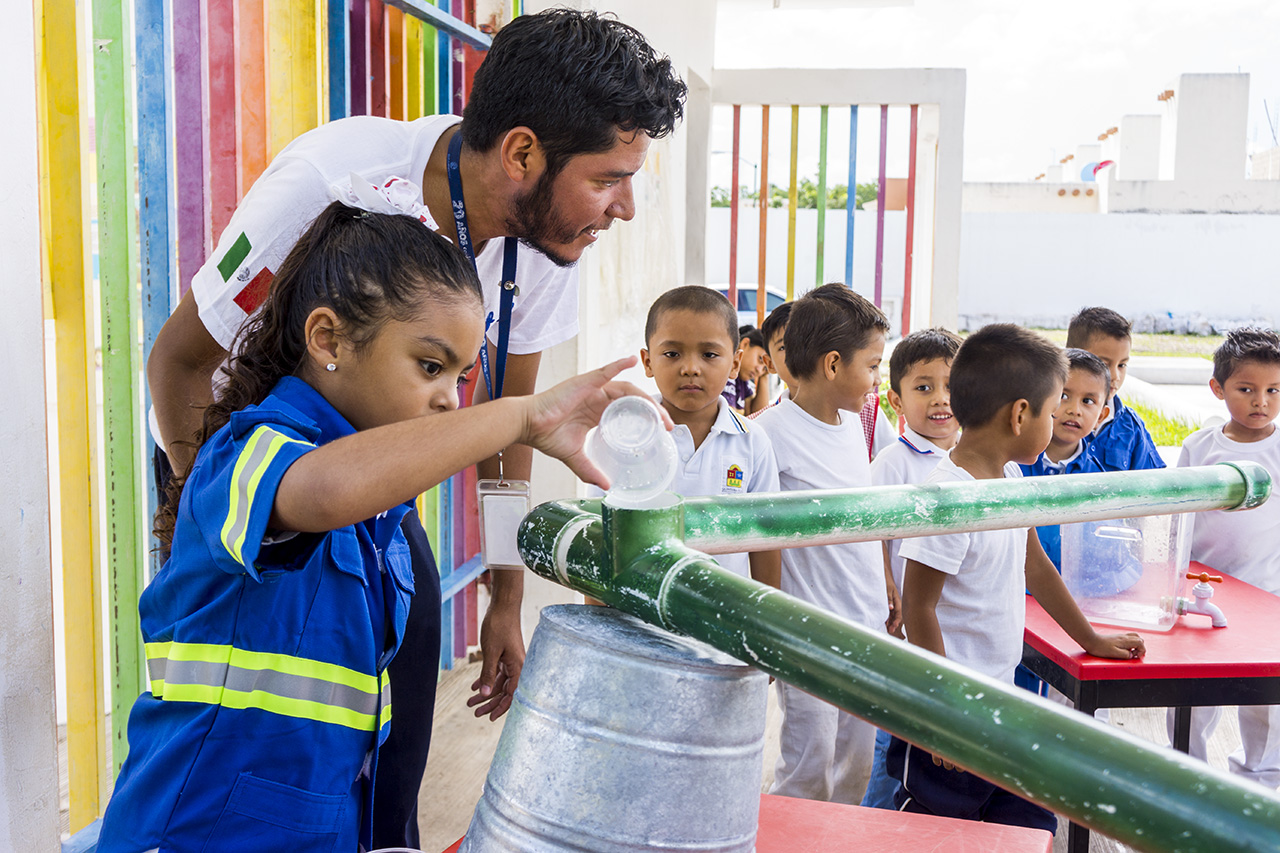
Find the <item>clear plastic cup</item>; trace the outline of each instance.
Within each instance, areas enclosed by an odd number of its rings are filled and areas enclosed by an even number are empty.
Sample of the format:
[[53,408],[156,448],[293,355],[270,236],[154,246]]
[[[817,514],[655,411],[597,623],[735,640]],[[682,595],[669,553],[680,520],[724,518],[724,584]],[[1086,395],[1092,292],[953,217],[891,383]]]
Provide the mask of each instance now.
[[586,453],[610,480],[611,486],[605,498],[611,505],[630,508],[643,507],[663,494],[676,473],[677,451],[673,438],[666,428],[657,405],[644,397],[627,396],[614,401],[605,409],[598,427],[591,432],[586,443]]

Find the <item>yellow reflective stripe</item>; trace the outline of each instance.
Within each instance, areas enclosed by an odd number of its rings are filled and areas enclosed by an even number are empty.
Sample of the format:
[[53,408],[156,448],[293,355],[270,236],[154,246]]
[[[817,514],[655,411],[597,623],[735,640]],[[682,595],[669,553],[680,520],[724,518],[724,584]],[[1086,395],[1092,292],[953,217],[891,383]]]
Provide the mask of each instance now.
[[[212,685],[172,684],[166,687],[163,699],[167,701],[186,701],[220,706],[238,710],[253,709],[262,710],[279,715],[334,724],[362,731],[372,731],[384,724],[376,721],[374,715],[365,714],[349,709],[313,701],[284,697],[262,691],[245,692]],[[389,720],[389,709],[384,712]]]
[[248,527],[248,522],[257,489],[263,476],[282,446],[288,443],[308,444],[287,436],[266,425],[260,425],[249,438],[236,461],[230,482],[228,513],[221,532],[221,538],[225,548],[236,561],[243,565],[243,547]]
[[378,694],[381,688],[378,677],[332,663],[274,653],[255,652],[226,645],[165,642],[146,644],[145,651],[148,659],[161,658],[174,661],[220,663],[244,669],[268,670],[335,683],[369,694]]
[[[391,720],[389,673],[372,675],[331,663],[273,653],[255,652],[227,645],[166,642],[147,643],[145,647],[153,697],[167,701],[202,702],[241,710],[252,708],[291,717],[334,724],[365,731],[378,730]],[[259,682],[275,689],[235,689],[233,681],[248,687],[248,683]],[[370,698],[356,701],[350,693],[343,699],[340,687]],[[333,701],[322,701],[305,697],[316,691]],[[306,679],[302,682],[281,681],[280,676]],[[359,707],[378,708],[377,713],[367,713]],[[268,673],[263,677],[245,676],[253,672]]]

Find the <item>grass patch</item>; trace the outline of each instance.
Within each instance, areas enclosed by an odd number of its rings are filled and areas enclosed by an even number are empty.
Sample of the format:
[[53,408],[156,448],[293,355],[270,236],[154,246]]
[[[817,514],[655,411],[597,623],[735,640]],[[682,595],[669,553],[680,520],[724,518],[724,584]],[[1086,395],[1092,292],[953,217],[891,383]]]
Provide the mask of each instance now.
[[1124,403],[1142,419],[1151,435],[1157,447],[1180,447],[1188,436],[1196,431],[1198,427],[1179,419],[1168,417],[1159,411],[1125,399]]
[[[1225,338],[1220,335],[1184,335],[1174,334],[1134,333],[1132,337],[1131,356],[1200,357],[1211,361],[1213,353]],[[1067,331],[1063,329],[1036,329],[1034,330],[1059,346],[1065,346]]]

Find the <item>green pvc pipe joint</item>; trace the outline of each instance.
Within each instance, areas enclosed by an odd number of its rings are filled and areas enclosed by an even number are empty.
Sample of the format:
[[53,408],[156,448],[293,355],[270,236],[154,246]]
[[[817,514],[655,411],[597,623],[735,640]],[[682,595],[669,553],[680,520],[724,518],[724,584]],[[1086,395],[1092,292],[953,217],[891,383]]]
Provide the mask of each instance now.
[[[671,631],[694,637],[826,700],[980,776],[1139,849],[1155,851],[1280,851],[1280,798],[1176,752],[1156,747],[1081,715],[727,571],[683,540],[696,536],[694,519],[712,515],[716,500],[697,499],[699,517],[688,500],[654,510],[617,509],[598,502],[554,502],[538,506],[522,523],[518,543],[531,570]],[[1270,479],[1259,466],[1243,464],[1148,472],[1064,476],[1054,478],[1054,523],[1157,513],[1131,511],[1133,502],[1167,512],[1257,506],[1269,495]],[[1031,526],[1036,507],[1009,514],[1006,481],[981,481],[975,490],[946,492],[911,486],[919,497],[937,501],[953,531],[993,528],[991,515],[974,508],[995,507],[1004,527]],[[876,490],[822,494],[821,503],[844,506],[804,530],[815,537],[837,531],[847,541],[920,534],[918,519],[903,519],[896,528],[883,520],[881,506],[868,519],[879,535],[867,538],[849,520],[850,504]],[[794,506],[814,499],[790,493],[771,497]]]

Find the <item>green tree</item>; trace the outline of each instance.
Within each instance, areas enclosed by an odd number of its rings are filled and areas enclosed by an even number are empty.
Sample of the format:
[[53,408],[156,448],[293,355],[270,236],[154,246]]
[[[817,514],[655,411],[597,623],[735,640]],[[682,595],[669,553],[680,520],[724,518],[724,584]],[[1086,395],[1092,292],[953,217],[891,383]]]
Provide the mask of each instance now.
[[[817,184],[812,178],[799,178],[797,189],[797,208],[813,209],[817,208]],[[847,206],[848,189],[845,183],[827,187],[826,208],[831,209],[843,209]],[[864,209],[865,205],[873,204],[877,196],[877,183],[857,183],[855,197],[857,209]],[[768,193],[768,205],[773,208],[787,208],[789,203],[789,188],[770,183]],[[717,186],[710,191],[711,207],[729,207],[732,200],[728,188]],[[739,190],[740,204],[756,206],[760,195],[743,184]]]

